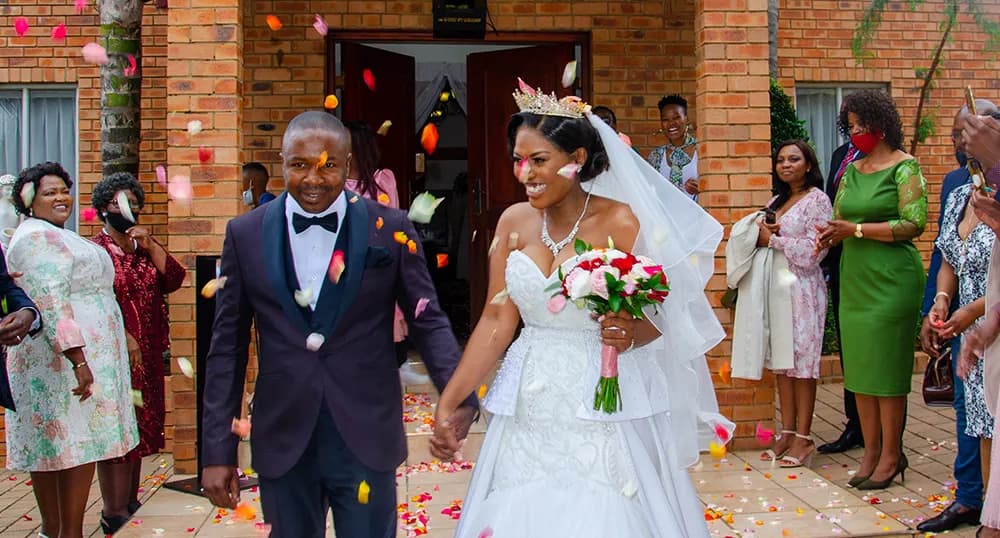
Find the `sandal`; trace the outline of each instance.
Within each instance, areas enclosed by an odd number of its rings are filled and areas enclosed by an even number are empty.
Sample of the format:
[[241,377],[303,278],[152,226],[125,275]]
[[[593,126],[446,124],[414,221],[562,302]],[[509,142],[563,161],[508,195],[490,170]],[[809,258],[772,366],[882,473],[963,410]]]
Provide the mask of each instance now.
[[779,467],[785,469],[803,467],[809,467],[811,463],[812,459],[816,452],[815,444],[811,436],[794,433],[796,438],[803,439],[812,443],[812,447],[808,454],[801,459],[793,456],[784,455],[779,459],[778,464]]
[[[780,454],[776,454],[773,449],[768,449],[760,455],[760,461],[765,462],[773,462],[784,455],[788,449],[787,449]],[[795,435],[797,432],[790,430],[781,430],[779,434],[775,436],[775,442],[779,441],[787,434]]]
[[130,516],[106,516],[102,510],[100,520],[100,525],[105,536],[114,534],[128,523]]

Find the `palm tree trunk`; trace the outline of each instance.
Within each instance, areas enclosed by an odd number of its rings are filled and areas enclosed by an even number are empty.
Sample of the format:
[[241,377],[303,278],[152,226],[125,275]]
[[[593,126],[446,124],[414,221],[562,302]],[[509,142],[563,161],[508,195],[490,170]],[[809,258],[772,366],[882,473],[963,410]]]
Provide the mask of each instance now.
[[779,5],[779,0],[768,0],[768,25],[769,47],[769,74],[772,79],[778,79],[778,27],[779,21],[778,17]]
[[[124,170],[138,177],[139,165],[141,75],[141,30],[143,6],[141,0],[100,0],[100,42],[107,50],[109,62],[100,68],[101,84],[101,137],[102,175]],[[131,73],[129,55],[134,58],[136,69]]]

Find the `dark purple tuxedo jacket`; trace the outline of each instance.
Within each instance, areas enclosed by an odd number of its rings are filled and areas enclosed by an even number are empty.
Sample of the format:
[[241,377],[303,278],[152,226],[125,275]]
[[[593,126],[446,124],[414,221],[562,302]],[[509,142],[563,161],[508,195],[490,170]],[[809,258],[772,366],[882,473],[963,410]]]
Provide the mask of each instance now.
[[[401,389],[393,342],[394,304],[399,303],[409,325],[409,332],[438,390],[442,390],[459,362],[460,352],[447,317],[440,309],[421,248],[415,255],[393,239],[393,233],[400,230],[416,240],[418,235],[402,211],[386,207],[346,191],[349,202],[335,248],[345,253],[346,268],[337,285],[327,278],[321,290],[315,312],[297,305],[292,294],[298,286],[291,259],[285,213],[285,195],[228,223],[221,260],[221,275],[228,278],[218,293],[212,340],[206,363],[200,465],[236,465],[238,439],[231,431],[231,420],[240,414],[252,318],[259,329],[259,374],[256,382],[251,445],[254,469],[264,478],[283,476],[299,460],[311,437],[322,405],[326,405],[348,447],[366,466],[378,471],[394,470],[406,457],[406,445],[402,416]],[[308,334],[321,333],[326,340],[317,352],[306,349]],[[420,298],[431,301],[417,319],[412,316]],[[385,224],[376,230],[379,217]],[[474,395],[466,403],[476,405]]]

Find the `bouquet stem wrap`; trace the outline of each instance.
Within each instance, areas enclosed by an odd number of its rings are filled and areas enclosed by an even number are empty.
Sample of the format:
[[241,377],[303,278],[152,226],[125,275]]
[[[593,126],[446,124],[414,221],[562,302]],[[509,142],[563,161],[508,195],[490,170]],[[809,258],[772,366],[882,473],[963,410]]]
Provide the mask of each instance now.
[[607,414],[612,414],[623,409],[618,376],[618,351],[615,347],[602,343],[601,360],[601,377],[595,390],[594,410],[603,412]]

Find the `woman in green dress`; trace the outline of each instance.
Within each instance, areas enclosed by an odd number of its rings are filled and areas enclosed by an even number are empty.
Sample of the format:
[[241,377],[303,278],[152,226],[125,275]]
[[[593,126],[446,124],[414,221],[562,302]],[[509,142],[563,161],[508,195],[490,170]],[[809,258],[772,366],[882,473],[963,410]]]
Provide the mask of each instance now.
[[921,258],[912,240],[923,232],[927,211],[926,182],[914,157],[902,151],[902,129],[898,112],[890,96],[881,89],[856,91],[845,98],[838,123],[851,134],[852,143],[867,156],[848,165],[834,202],[834,220],[821,229],[817,241],[817,250],[842,243],[840,315],[845,386],[856,394],[865,447],[860,467],[849,484],[859,489],[883,489],[906,470],[908,463],[901,449],[906,397],[910,391],[915,347],[915,333],[925,275]]

